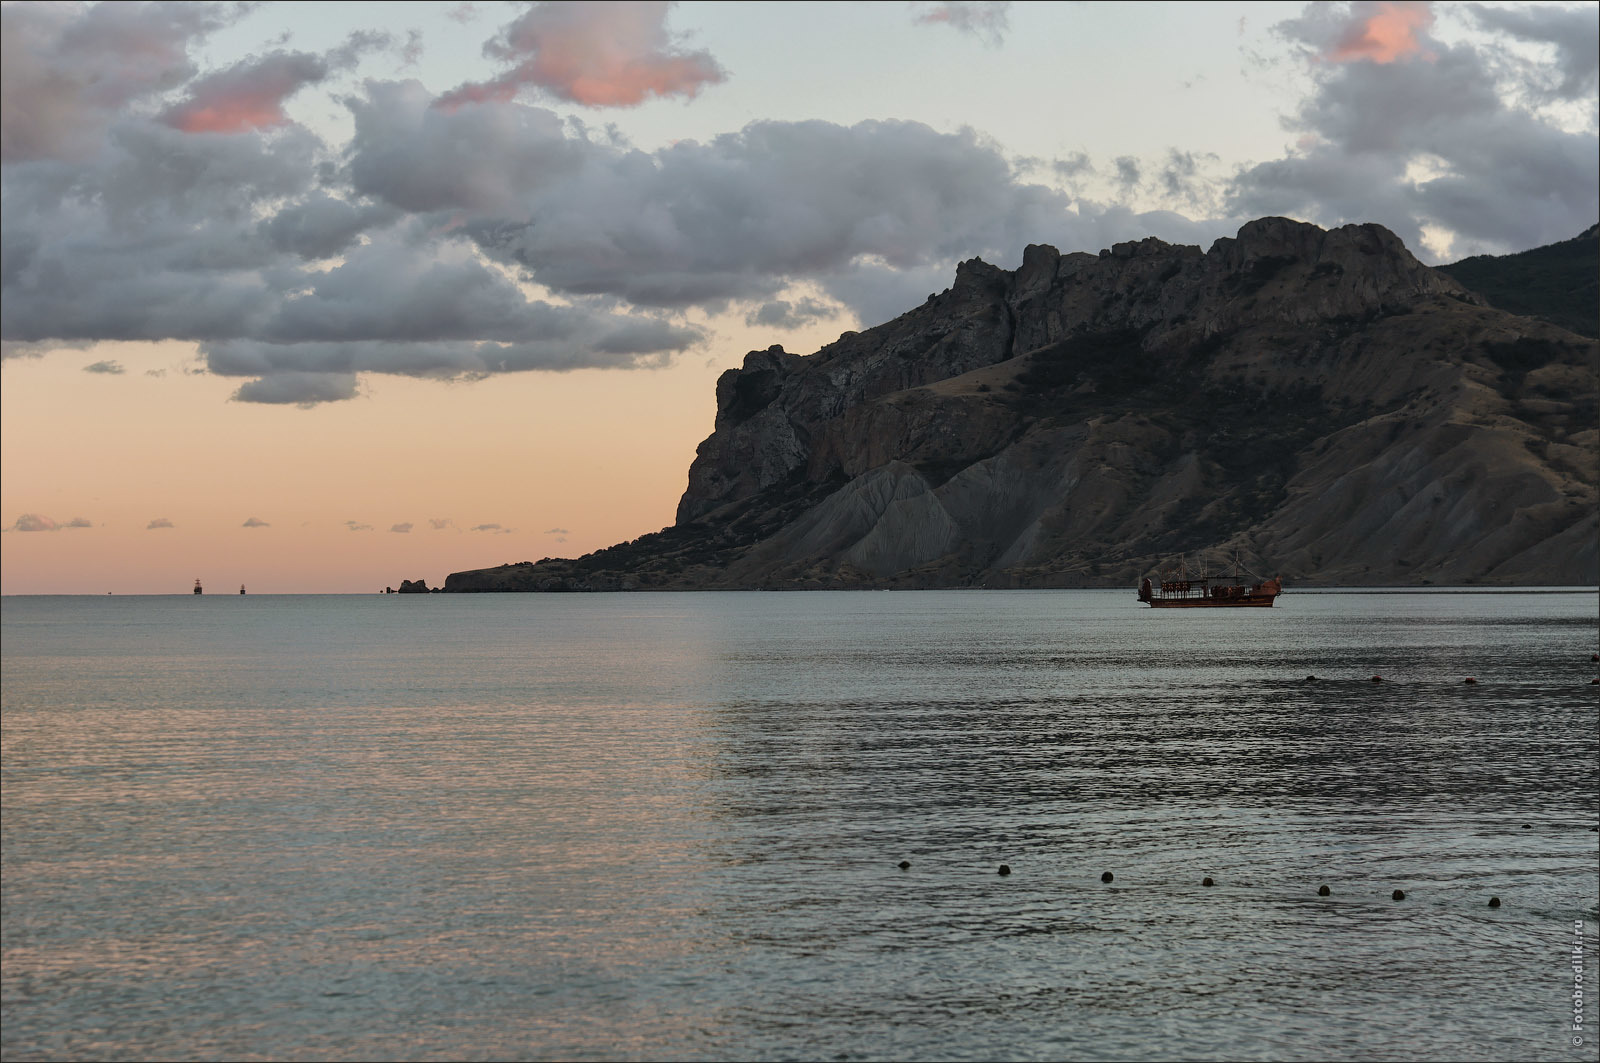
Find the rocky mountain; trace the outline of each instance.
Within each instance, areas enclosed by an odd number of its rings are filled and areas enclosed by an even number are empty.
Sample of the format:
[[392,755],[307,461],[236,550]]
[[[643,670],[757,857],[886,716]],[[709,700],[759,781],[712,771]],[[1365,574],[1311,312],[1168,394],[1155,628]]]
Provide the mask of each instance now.
[[1179,557],[1243,558],[1246,568],[1298,585],[1591,584],[1600,581],[1597,398],[1600,344],[1549,322],[1496,309],[1448,275],[1420,264],[1390,231],[1373,224],[1332,229],[1267,217],[1204,250],[1147,239],[1087,255],[1030,245],[1015,272],[974,260],[959,265],[953,285],[902,316],[801,357],[777,347],[753,352],[718,380],[715,429],[698,449],[673,527],[592,554],[449,575],[445,591],[735,588],[1128,586]]

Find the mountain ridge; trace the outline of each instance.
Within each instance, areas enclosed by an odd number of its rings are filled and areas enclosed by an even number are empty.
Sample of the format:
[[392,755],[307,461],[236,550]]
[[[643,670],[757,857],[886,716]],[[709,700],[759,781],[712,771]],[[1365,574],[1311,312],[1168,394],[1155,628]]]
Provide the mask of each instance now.
[[1014,272],[975,259],[959,264],[952,286],[899,317],[801,356],[773,346],[719,377],[714,431],[699,447],[672,527],[588,555],[450,574],[445,591],[867,587],[1124,586],[1178,554],[1239,551],[1250,566],[1296,584],[1596,583],[1596,343],[1553,324],[1500,311],[1446,273],[1420,264],[1390,231],[1371,223],[1328,230],[1282,218],[1262,218],[1206,249],[1145,238],[1088,255],[1031,244]]

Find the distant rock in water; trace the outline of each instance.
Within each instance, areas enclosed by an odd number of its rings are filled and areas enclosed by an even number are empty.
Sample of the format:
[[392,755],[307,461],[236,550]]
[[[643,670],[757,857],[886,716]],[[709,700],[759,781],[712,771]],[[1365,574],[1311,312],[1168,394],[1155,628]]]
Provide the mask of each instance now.
[[1267,217],[1204,250],[1147,239],[1089,255],[1030,245],[1014,272],[975,259],[959,265],[952,287],[899,317],[801,357],[777,347],[753,352],[718,380],[715,430],[698,448],[673,527],[575,559],[549,559],[449,575],[444,591],[883,587],[1127,587],[1174,556],[1210,550],[1295,585],[1576,584],[1599,582],[1596,385],[1600,345],[1554,324],[1492,307],[1445,273],[1421,265],[1387,229],[1369,224],[1332,229]]
[[430,591],[426,584],[425,580],[420,579],[415,581],[406,580],[402,582],[398,589],[398,593],[429,593]]

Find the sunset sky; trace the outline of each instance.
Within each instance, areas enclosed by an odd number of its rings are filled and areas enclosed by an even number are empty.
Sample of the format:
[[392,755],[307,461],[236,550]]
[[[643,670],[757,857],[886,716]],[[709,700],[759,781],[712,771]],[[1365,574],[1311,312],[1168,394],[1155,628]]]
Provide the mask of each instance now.
[[0,416],[0,589],[5,593],[185,593],[196,577],[214,592],[362,592],[502,562],[575,555],[668,525],[696,446],[712,429],[715,376],[775,342],[801,353],[920,304],[973,255],[1013,268],[1030,241],[1086,252],[1149,235],[1205,246],[1257,215],[1388,225],[1426,262],[1524,249],[1575,235],[1597,220],[1597,5],[1363,4],[714,3],[428,4],[6,4],[0,77],[4,361]]

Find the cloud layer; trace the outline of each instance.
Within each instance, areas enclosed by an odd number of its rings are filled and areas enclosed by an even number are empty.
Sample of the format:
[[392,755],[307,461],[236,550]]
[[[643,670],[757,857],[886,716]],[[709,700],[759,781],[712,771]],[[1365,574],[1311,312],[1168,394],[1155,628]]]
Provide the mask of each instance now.
[[[1285,214],[1330,224],[1374,220],[1391,227],[1414,249],[1425,243],[1424,230],[1431,227],[1456,238],[1444,257],[1520,249],[1571,237],[1593,222],[1600,208],[1594,120],[1582,132],[1564,128],[1538,106],[1554,97],[1577,98],[1587,94],[1592,114],[1600,8],[1578,10],[1532,7],[1513,12],[1476,8],[1476,18],[1498,35],[1476,43],[1447,44],[1427,34],[1434,18],[1428,5],[1383,2],[1317,6],[1276,29],[1308,57],[1314,90],[1285,124],[1299,136],[1299,147],[1285,157],[1244,169],[1229,189],[1228,207],[1238,214]],[[1549,45],[1557,74],[1532,77],[1511,44]]]
[[[538,102],[606,108],[695,95],[729,76],[715,58],[670,32],[667,3],[531,5],[484,45],[499,74],[437,95],[415,80],[350,80],[356,65],[390,38],[366,32],[323,54],[273,48],[218,70],[201,71],[191,56],[240,9],[202,5],[5,6],[0,331],[8,354],[106,340],[178,340],[196,343],[209,373],[239,379],[238,401],[306,406],[358,398],[369,373],[466,380],[515,372],[659,366],[707,341],[703,316],[733,311],[755,328],[794,329],[846,311],[873,325],[948,284],[954,262],[977,254],[1010,265],[1032,241],[1090,250],[1142,235],[1204,243],[1252,215],[1285,214],[1325,224],[1378,220],[1413,245],[1455,238],[1454,253],[1513,250],[1574,235],[1597,216],[1595,131],[1561,124],[1558,108],[1594,108],[1596,9],[1463,7],[1474,43],[1442,43],[1429,4],[1364,2],[1313,6],[1276,29],[1308,80],[1309,93],[1285,119],[1296,147],[1225,176],[1200,146],[1178,144],[1161,156],[1019,162],[982,134],[887,118],[844,125],[820,121],[755,121],[736,131],[645,152]],[[331,145],[292,119],[289,103],[308,89],[335,93],[354,123],[349,142]],[[1009,13],[1005,4],[943,4],[918,8],[913,16],[999,41]],[[1127,201],[1137,196],[1171,209],[1149,213],[1083,199],[1077,187],[1093,177]],[[116,376],[119,364],[102,360],[86,371]]]

